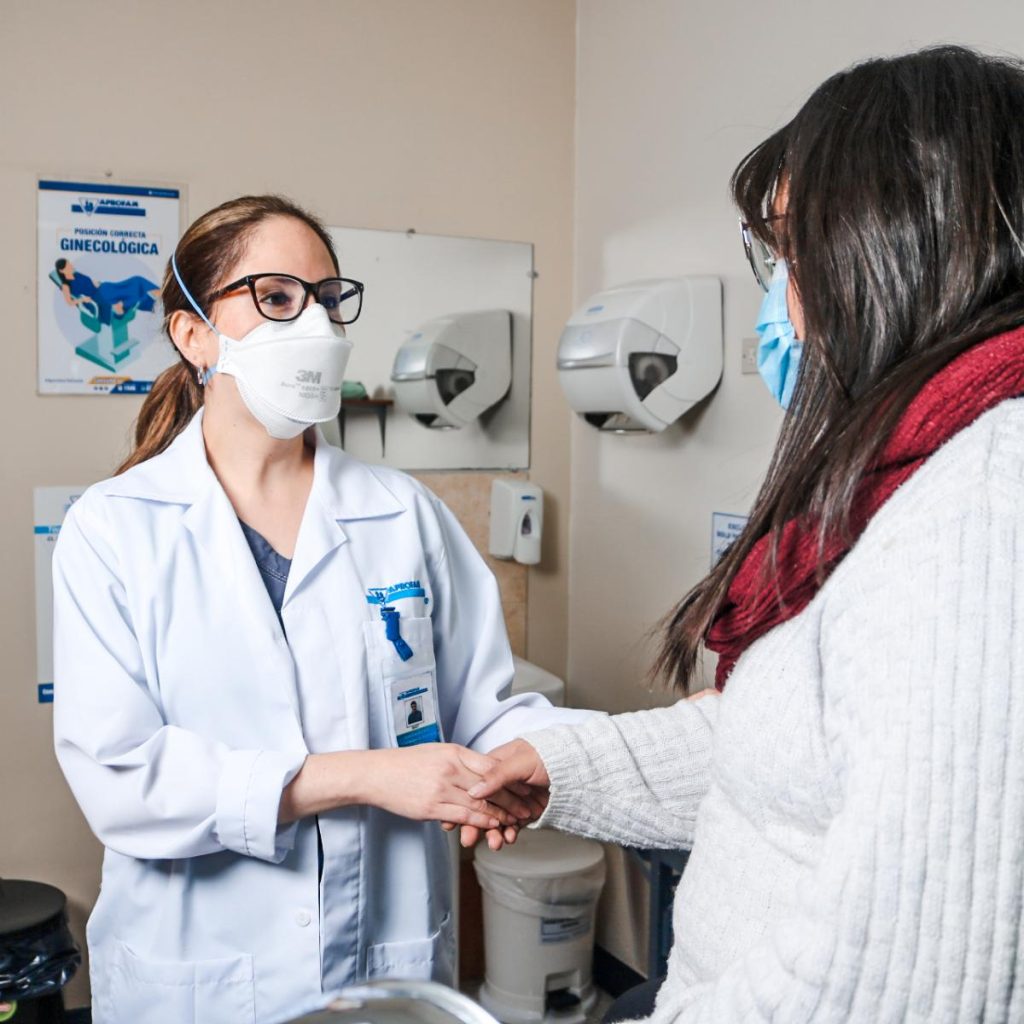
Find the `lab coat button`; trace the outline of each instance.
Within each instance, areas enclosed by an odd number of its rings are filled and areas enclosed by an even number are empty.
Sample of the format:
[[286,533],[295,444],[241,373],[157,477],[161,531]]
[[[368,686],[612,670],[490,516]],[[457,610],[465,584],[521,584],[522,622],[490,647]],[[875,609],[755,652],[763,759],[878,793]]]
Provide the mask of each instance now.
[[312,922],[311,914],[306,910],[297,910],[294,916],[295,922],[299,927],[306,927]]

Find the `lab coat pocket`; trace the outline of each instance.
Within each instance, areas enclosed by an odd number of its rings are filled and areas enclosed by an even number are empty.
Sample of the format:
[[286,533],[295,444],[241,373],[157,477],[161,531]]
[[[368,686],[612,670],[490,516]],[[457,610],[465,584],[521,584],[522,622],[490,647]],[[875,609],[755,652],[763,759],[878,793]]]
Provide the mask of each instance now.
[[255,1024],[253,957],[245,954],[221,959],[197,961],[159,961],[144,959],[122,943],[117,945],[111,966],[108,989],[109,1005],[102,1019],[113,1024],[212,1024]]
[[454,932],[450,913],[442,919],[439,929],[432,935],[422,940],[400,941],[371,945],[367,952],[367,979],[386,978],[384,977],[407,980],[436,980],[450,984],[454,977],[455,951]]
[[397,617],[392,621],[372,621],[365,624],[369,666],[381,694],[381,717],[387,744],[400,747],[444,741],[437,690],[436,665],[433,646],[433,624],[429,617]]

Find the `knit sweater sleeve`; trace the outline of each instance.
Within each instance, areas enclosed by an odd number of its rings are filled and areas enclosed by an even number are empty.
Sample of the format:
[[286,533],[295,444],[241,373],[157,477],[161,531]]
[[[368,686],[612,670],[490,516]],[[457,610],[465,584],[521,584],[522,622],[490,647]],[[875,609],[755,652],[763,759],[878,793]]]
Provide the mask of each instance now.
[[623,845],[670,849],[691,847],[697,807],[708,788],[713,728],[719,702],[718,694],[678,702],[675,706],[593,719],[580,725],[551,728],[524,736],[539,752],[551,781],[549,805],[539,824]]
[[824,730],[840,767],[842,798],[829,822],[817,866],[791,911],[715,980],[691,986],[664,985],[653,1019],[656,1024],[731,1024],[735,1022],[1024,1021],[1022,905],[1024,889],[1024,596],[1023,441],[980,452],[974,464],[909,482],[897,516],[882,511],[823,591],[820,649]]

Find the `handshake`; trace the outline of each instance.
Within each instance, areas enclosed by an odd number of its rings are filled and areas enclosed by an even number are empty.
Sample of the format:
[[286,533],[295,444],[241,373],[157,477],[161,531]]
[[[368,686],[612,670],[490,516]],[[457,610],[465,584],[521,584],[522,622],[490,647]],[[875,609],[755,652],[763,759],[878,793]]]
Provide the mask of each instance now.
[[493,750],[487,755],[481,755],[464,748],[456,748],[463,765],[478,776],[478,781],[465,792],[469,800],[483,803],[470,809],[479,814],[493,814],[492,823],[485,826],[477,822],[442,821],[442,828],[448,831],[461,827],[460,843],[464,847],[472,847],[484,836],[492,850],[500,850],[504,844],[514,844],[519,828],[540,818],[547,805],[550,781],[542,760],[535,749],[526,740],[516,739]]
[[460,842],[465,847],[473,846],[483,838],[494,851],[514,842],[520,828],[539,818],[547,805],[549,779],[542,761],[534,748],[524,740],[516,739],[484,755],[456,744],[434,743],[399,750],[381,751],[387,758],[386,777],[377,776],[387,794],[378,791],[377,798],[368,801],[400,815],[418,820],[439,820],[446,831],[461,828]]
[[485,837],[492,850],[516,840],[519,828],[539,818],[547,805],[549,778],[536,749],[519,738],[484,755],[456,744],[431,742],[412,747],[342,751],[308,755],[301,770],[283,791],[278,817],[280,825],[339,807],[357,804],[371,805],[408,819],[441,822],[446,831],[460,828],[462,846],[471,847]]

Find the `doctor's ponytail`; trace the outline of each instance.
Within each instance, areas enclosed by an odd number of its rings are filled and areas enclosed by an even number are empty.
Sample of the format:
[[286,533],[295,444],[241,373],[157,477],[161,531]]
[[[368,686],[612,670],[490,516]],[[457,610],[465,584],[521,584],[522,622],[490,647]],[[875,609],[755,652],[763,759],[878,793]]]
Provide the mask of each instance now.
[[162,452],[185,427],[203,403],[203,394],[197,380],[195,370],[182,357],[178,363],[158,375],[141,409],[135,424],[134,450],[116,470],[118,474]]
[[[175,256],[178,269],[199,306],[208,313],[214,294],[243,256],[250,235],[266,219],[283,216],[297,219],[314,231],[327,248],[337,273],[339,266],[332,240],[322,224],[312,215],[283,196],[246,196],[231,200],[205,213],[190,226],[176,247]],[[203,404],[204,392],[198,381],[196,368],[179,353],[178,363],[159,374],[143,404],[135,425],[133,451],[116,470],[118,474],[163,452],[187,425]],[[163,328],[170,340],[169,323],[174,313],[180,311],[195,316],[168,263],[162,282]]]

